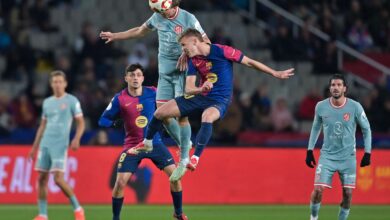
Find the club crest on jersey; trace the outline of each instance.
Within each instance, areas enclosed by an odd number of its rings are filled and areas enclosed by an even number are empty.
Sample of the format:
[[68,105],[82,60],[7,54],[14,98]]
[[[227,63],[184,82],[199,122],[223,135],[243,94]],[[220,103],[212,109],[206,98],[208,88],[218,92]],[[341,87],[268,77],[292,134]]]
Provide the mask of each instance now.
[[136,107],[137,111],[140,112],[143,110],[143,104],[137,104]]
[[206,64],[206,68],[209,70],[211,70],[212,66],[212,62],[207,62]]
[[175,33],[178,35],[180,35],[181,34],[183,30],[182,26],[178,25],[176,25],[174,29]]
[[142,128],[146,127],[148,123],[148,119],[144,116],[140,115],[142,116],[138,116],[135,121],[135,123],[137,127]]
[[344,121],[349,121],[350,119],[350,113],[345,113],[343,116]]
[[211,82],[212,83],[216,83],[218,80],[218,76],[214,73],[208,73],[206,76],[207,81]]

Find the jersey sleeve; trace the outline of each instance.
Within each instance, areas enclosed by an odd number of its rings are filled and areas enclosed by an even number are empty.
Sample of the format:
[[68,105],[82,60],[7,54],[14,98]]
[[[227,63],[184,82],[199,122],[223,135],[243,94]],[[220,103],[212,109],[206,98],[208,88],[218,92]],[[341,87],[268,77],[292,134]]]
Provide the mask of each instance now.
[[198,71],[197,70],[192,61],[192,59],[188,59],[188,63],[187,76],[191,76],[196,75]]
[[235,48],[225,45],[220,45],[216,44],[222,51],[223,57],[233,62],[241,63],[242,59],[243,59],[244,55],[241,51]]
[[120,110],[119,97],[118,99],[119,94],[117,94],[111,101],[104,112],[102,114],[99,120],[98,124],[102,127],[111,127],[113,124],[115,119],[118,117]]
[[47,103],[45,99],[42,105],[42,108],[41,119],[47,119],[46,104]]
[[83,114],[80,103],[78,99],[74,97],[73,101],[72,99],[71,109],[73,117],[79,117],[83,116]]
[[206,34],[202,27],[201,27],[200,23],[193,14],[192,16],[191,14],[190,19],[190,26],[195,29],[199,31],[202,35],[202,37],[206,36]]
[[146,26],[150,29],[154,31],[155,29],[156,31],[156,17],[157,19],[156,14],[155,12],[145,23]]
[[362,130],[364,141],[364,146],[365,152],[370,153],[371,153],[372,145],[372,137],[371,133],[370,124],[363,108],[361,105],[362,104],[357,103],[357,111],[355,115],[357,123],[358,123]]
[[315,114],[312,127],[310,134],[309,142],[308,146],[308,150],[313,150],[320,134],[322,126],[322,122],[321,115],[320,117],[318,110],[319,112],[319,104],[317,104],[315,108]]

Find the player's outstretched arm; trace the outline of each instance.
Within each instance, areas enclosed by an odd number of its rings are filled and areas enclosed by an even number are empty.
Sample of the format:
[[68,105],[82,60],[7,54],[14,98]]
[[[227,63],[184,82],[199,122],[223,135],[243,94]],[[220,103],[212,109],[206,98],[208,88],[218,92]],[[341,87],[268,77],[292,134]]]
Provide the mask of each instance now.
[[101,31],[99,35],[102,40],[106,40],[105,41],[106,44],[112,42],[112,41],[130,39],[135,38],[139,38],[144,36],[148,33],[152,31],[152,30],[147,27],[146,24],[144,24],[138,27],[132,28],[126,31],[122,32],[115,32],[117,33],[107,32]]
[[38,150],[41,139],[44,131],[46,127],[47,120],[44,118],[42,118],[38,129],[34,140],[32,148],[28,155],[28,158],[32,160],[36,154],[37,150]]
[[277,78],[284,79],[288,79],[289,77],[294,75],[294,68],[289,68],[291,69],[281,71],[277,71],[258,61],[252,59],[246,56],[244,56],[241,62],[243,64],[251,68],[253,68],[259,71],[261,71],[269,74]]
[[82,116],[77,116],[79,117],[75,117],[76,125],[76,132],[74,137],[71,142],[71,144],[70,146],[72,150],[76,150],[78,149],[80,145],[80,141],[83,134],[85,130],[85,124],[84,117]]

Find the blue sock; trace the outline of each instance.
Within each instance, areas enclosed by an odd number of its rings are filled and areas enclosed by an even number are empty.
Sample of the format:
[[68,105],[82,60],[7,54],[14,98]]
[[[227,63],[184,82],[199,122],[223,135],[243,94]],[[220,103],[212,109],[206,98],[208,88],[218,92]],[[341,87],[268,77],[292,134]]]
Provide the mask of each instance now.
[[72,205],[74,210],[78,210],[76,209],[80,208],[80,205],[75,195],[74,195],[69,198],[69,199]]
[[172,199],[173,199],[173,203],[175,211],[175,214],[178,216],[182,215],[182,191],[178,192],[175,192],[171,191]]
[[310,203],[310,207],[311,215],[314,217],[318,216],[319,211],[321,204],[322,203],[315,203],[317,204]]
[[116,198],[112,197],[112,208],[113,216],[113,220],[120,220],[120,214],[124,198],[125,197],[120,198]]
[[210,123],[202,122],[201,127],[197,135],[196,142],[196,148],[194,154],[195,155],[199,157],[202,153],[206,144],[207,144],[212,134],[212,123]]
[[42,215],[47,216],[47,200],[43,200],[39,199],[38,201],[39,215]]
[[147,128],[146,135],[146,139],[151,140],[152,140],[155,134],[159,131],[161,131],[162,127],[162,121],[154,117],[153,117],[149,124]]
[[182,143],[181,148],[181,154],[180,156],[181,160],[189,157],[189,152],[191,145],[190,147],[191,141],[191,126],[188,124],[182,127],[181,126],[180,135],[181,140],[180,142]]
[[338,220],[345,220],[347,219],[349,215],[350,209],[345,209],[341,207],[340,208]]
[[169,124],[164,124],[164,126],[171,137],[179,146],[181,146],[180,135],[180,128],[179,124],[176,119],[173,118],[169,119]]

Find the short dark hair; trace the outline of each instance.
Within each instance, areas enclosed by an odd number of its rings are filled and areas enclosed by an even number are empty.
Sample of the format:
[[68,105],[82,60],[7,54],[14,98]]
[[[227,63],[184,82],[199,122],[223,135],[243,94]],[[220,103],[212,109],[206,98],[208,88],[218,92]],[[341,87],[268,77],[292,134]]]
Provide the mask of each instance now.
[[171,7],[175,7],[180,5],[181,0],[172,0],[172,4]]
[[332,76],[329,81],[329,88],[331,85],[331,81],[334,80],[338,79],[343,81],[343,85],[346,87],[348,87],[348,84],[343,74],[336,74],[332,75]]
[[182,39],[182,38],[190,36],[194,36],[194,37],[198,38],[198,40],[202,42],[204,41],[201,33],[197,30],[193,28],[188,28],[190,29],[187,29],[178,36],[178,41],[179,43]]
[[141,70],[142,74],[144,71],[144,69],[142,65],[138,63],[134,63],[136,64],[132,64],[128,66],[127,66],[125,74],[130,73],[128,72],[133,72],[138,69]]
[[57,76],[62,76],[66,82],[67,80],[66,75],[63,71],[59,70],[55,70],[51,72],[50,75],[50,82],[51,82],[53,78]]

